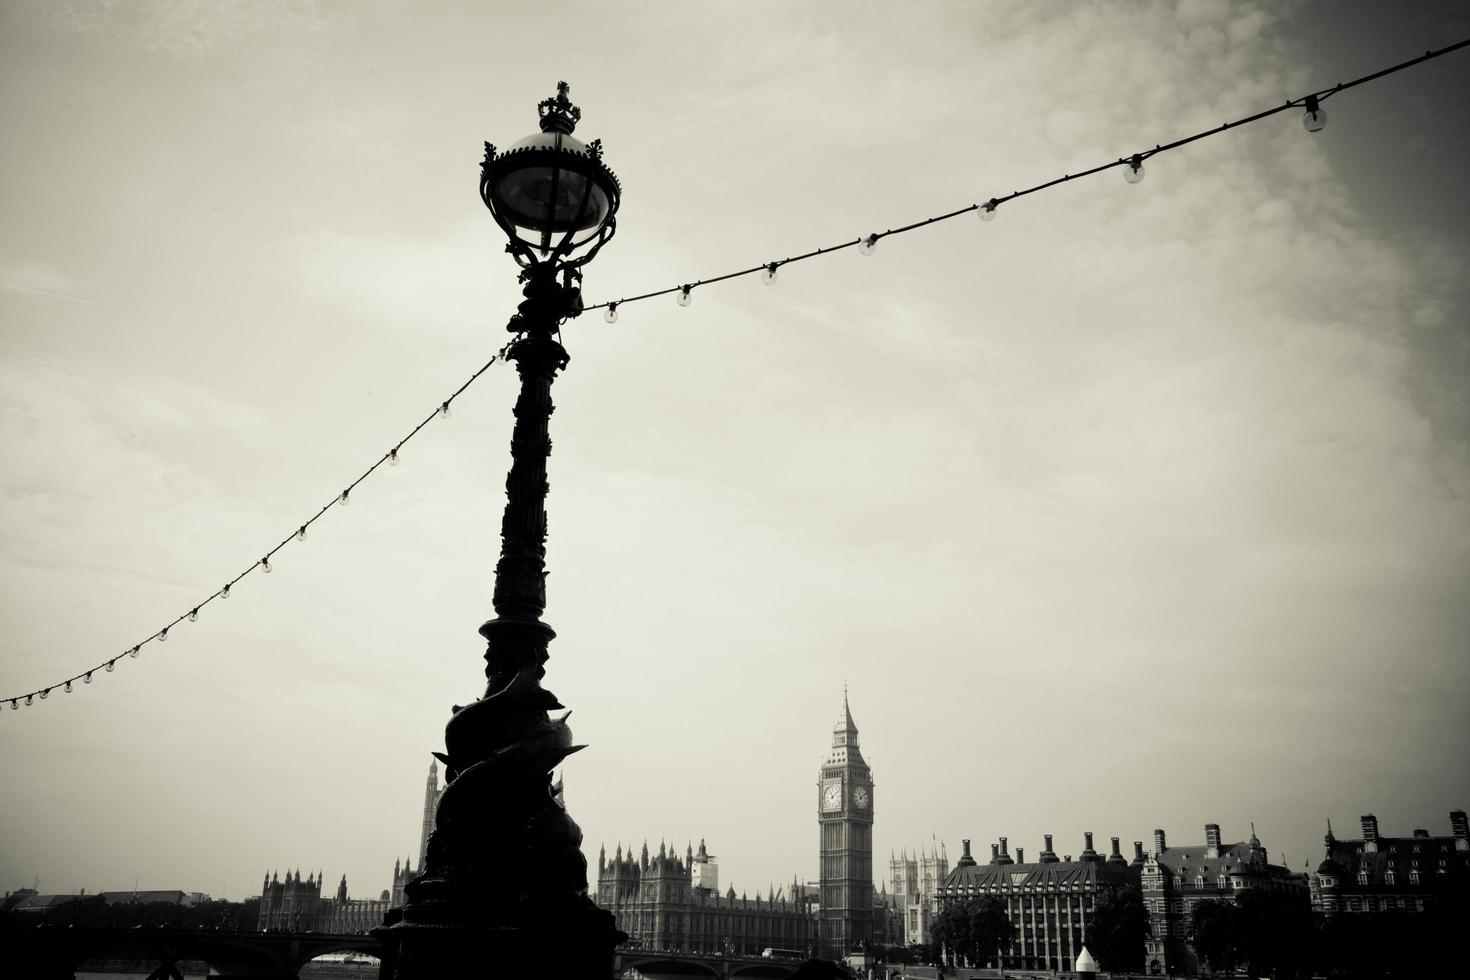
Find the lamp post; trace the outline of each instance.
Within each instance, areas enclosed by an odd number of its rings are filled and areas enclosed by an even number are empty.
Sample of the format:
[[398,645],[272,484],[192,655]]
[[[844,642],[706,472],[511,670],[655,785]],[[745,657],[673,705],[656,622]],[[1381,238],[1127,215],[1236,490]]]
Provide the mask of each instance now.
[[506,328],[516,336],[506,352],[520,376],[493,600],[495,616],[478,630],[487,642],[486,693],[468,706],[455,706],[445,731],[446,780],[421,875],[405,887],[405,903],[376,934],[385,944],[382,977],[397,980],[446,980],[474,976],[610,977],[615,946],[624,939],[609,912],[597,908],[587,895],[587,870],[580,829],[553,794],[551,771],[577,749],[564,717],[552,720],[547,711],[564,707],[540,684],[554,631],[540,619],[545,606],[546,462],[550,449],[551,384],[570,359],[557,339],[561,322],[581,314],[581,269],[613,235],[621,188],[602,160],[600,140],[585,144],[571,136],[581,116],[562,81],[555,96],[539,103],[540,131],[500,153],[487,142],[479,186],[484,203],[509,240],[507,250],[520,266],[524,298]]

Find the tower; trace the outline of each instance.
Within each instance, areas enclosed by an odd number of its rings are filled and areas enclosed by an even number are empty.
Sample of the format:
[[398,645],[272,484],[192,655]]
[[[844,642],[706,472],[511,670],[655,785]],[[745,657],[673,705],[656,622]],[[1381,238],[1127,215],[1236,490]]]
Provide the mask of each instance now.
[[435,817],[440,796],[443,791],[439,786],[437,761],[431,761],[426,786],[421,835],[421,844],[419,854],[419,866],[421,870],[425,867],[428,839],[435,826]]
[[872,860],[873,784],[871,772],[861,755],[858,734],[844,688],[843,711],[833,728],[832,746],[821,767],[816,789],[820,838],[820,893],[819,956],[839,960],[859,946],[871,944],[873,937],[873,895]]

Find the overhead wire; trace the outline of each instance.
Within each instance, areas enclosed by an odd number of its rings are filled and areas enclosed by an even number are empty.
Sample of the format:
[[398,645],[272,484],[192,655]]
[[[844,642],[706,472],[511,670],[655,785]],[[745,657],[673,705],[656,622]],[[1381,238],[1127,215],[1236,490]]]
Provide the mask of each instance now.
[[[1395,65],[1299,97],[1209,129],[1080,171],[937,215],[869,235],[695,281],[584,306],[583,311],[606,309],[608,321],[615,321],[620,306],[679,292],[681,305],[688,305],[693,289],[761,272],[768,272],[768,281],[774,281],[777,268],[866,244],[868,252],[880,240],[983,209],[987,218],[1002,204],[1120,166],[1130,166],[1141,177],[1141,161],[1297,107],[1306,107],[1309,114],[1320,113],[1320,103],[1337,94],[1470,46],[1470,37]],[[307,520],[210,595],[145,638],[87,670],[25,694],[0,697],[0,705],[8,702],[13,709],[32,704],[35,698],[46,699],[57,687],[70,692],[77,681],[89,684],[97,671],[112,671],[119,660],[138,657],[143,646],[151,642],[166,642],[170,630],[185,621],[196,622],[200,610],[215,600],[229,598],[231,588],[257,569],[270,573],[270,559],[294,540],[304,541],[308,529],[334,507],[348,504],[351,492],[385,463],[396,463],[399,450],[437,416],[448,416],[450,405],[494,363],[505,360],[513,338],[393,446]],[[1309,131],[1321,129],[1321,120],[1307,119]]]
[[766,261],[751,267],[626,297],[585,306],[585,310],[608,309],[612,314],[604,318],[615,323],[617,310],[626,305],[677,292],[681,293],[681,305],[689,305],[689,296],[695,288],[767,271],[773,274],[778,268],[867,243],[868,251],[880,240],[983,209],[992,214],[1001,204],[1120,166],[1133,166],[1139,172],[1143,160],[1269,117],[1296,107],[1304,107],[1315,112],[1320,103],[1334,95],[1470,46],[1469,38],[1441,48],[1426,51],[1423,55],[1346,82],[1341,82],[1232,121],[1077,172],[1066,174],[1044,182],[880,232],[818,248],[783,259]]

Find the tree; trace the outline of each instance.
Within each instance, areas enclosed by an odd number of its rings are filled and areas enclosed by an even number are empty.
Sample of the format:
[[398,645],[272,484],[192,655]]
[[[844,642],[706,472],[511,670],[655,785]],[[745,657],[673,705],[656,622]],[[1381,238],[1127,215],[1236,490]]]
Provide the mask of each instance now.
[[1015,939],[1017,931],[1006,915],[1004,903],[996,896],[982,897],[948,901],[935,921],[932,929],[935,942],[949,951],[957,962],[973,966],[988,965],[1000,951],[1008,949]]
[[1237,951],[1241,962],[1252,976],[1274,976],[1283,980],[1301,975],[1310,975],[1309,955],[1314,929],[1310,906],[1305,895],[1249,889],[1236,896],[1235,917]]
[[1214,972],[1233,972],[1240,960],[1240,934],[1238,908],[1229,901],[1209,899],[1197,903],[1190,913],[1189,938],[1197,956]]
[[1087,948],[1094,954],[1102,968],[1110,972],[1140,971],[1144,970],[1145,940],[1148,934],[1148,915],[1140,886],[1134,883],[1104,887],[1097,896],[1087,931]]

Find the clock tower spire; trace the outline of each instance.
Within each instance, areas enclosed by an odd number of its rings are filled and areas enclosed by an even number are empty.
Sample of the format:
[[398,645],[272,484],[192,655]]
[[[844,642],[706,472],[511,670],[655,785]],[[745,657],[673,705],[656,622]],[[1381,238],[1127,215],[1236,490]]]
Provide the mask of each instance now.
[[870,945],[873,938],[873,885],[872,870],[873,776],[861,754],[857,727],[852,717],[845,684],[842,711],[833,727],[831,748],[821,767],[818,782],[818,817],[820,833],[820,956],[839,960],[860,946]]

